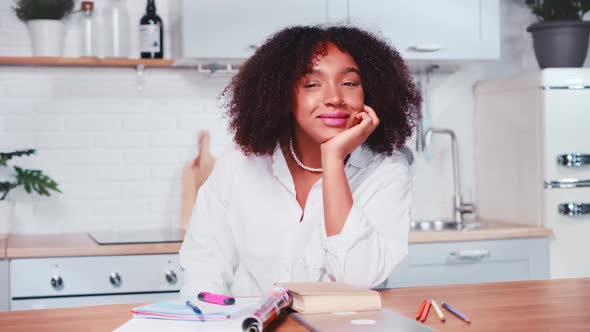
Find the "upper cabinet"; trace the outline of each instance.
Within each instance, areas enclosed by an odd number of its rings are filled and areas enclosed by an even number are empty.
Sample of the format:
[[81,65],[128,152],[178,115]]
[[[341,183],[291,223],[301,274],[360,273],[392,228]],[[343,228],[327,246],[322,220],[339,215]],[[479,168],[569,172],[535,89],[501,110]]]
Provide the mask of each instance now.
[[379,32],[393,44],[406,59],[425,60],[475,60],[500,59],[499,0],[384,0],[372,1],[369,7],[366,0],[348,0],[348,11],[350,24],[375,32]]
[[324,0],[260,0],[254,1],[232,0],[182,0],[179,12],[181,34],[179,58],[216,59],[244,59],[250,56],[259,45],[273,33],[287,26],[297,25],[341,23],[354,25],[380,34],[389,40],[407,60],[483,60],[499,58],[499,0]]
[[287,26],[306,24],[320,24],[328,21],[328,8],[326,0],[258,0],[254,1],[234,0],[183,0],[182,17],[182,57],[195,58],[221,58],[244,59],[253,54],[255,49],[273,33]]

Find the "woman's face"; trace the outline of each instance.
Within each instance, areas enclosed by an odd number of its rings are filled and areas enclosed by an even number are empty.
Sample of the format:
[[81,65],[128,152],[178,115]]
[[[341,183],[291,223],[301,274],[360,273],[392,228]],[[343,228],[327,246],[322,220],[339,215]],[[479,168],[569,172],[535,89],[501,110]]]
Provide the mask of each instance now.
[[303,135],[320,145],[345,130],[356,124],[355,115],[364,109],[364,94],[358,66],[351,55],[342,51],[334,44],[328,43],[326,48],[327,54],[319,55],[313,64],[310,71],[296,83],[294,111],[296,140]]

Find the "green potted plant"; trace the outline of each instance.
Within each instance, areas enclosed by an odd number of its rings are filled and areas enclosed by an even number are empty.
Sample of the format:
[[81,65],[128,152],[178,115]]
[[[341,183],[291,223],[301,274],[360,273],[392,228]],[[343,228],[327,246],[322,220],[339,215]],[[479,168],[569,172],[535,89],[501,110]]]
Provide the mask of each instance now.
[[590,27],[590,22],[582,20],[583,15],[590,10],[590,0],[525,0],[527,5],[540,21],[529,26],[527,31],[532,33],[535,53],[540,68],[555,67],[581,67],[586,59],[589,41]]
[[17,17],[27,25],[32,43],[33,56],[62,56],[63,52],[64,38],[64,25],[62,20],[70,14],[74,7],[74,0],[16,0],[14,10]]
[[10,191],[18,187],[22,186],[27,193],[35,192],[43,196],[50,196],[50,191],[61,192],[56,182],[39,170],[24,169],[17,166],[9,166],[8,161],[16,157],[33,155],[36,151],[32,149],[24,150],[9,152],[0,152],[0,233],[9,233],[14,211],[14,201],[7,200],[7,196]]

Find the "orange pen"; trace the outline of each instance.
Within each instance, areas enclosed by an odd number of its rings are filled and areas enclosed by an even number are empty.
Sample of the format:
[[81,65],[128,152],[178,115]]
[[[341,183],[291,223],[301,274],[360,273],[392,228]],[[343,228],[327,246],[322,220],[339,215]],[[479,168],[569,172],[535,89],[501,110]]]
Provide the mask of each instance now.
[[417,314],[416,319],[417,320],[419,320],[425,307],[426,303],[427,300],[425,298],[422,302]]
[[431,307],[431,300],[427,300],[421,316],[420,318],[420,322],[424,322],[427,318],[429,311]]

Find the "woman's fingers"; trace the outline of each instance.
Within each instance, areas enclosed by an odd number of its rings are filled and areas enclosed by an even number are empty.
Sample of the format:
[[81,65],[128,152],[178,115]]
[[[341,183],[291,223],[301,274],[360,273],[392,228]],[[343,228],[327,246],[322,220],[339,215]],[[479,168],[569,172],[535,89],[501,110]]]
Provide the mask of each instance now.
[[207,155],[211,152],[209,150],[209,146],[210,138],[209,133],[207,130],[203,130],[199,132],[198,136],[199,150],[199,154],[202,155]]
[[375,127],[376,127],[379,125],[380,121],[376,113],[370,106],[364,105],[364,109],[367,114],[372,118],[372,121]]

